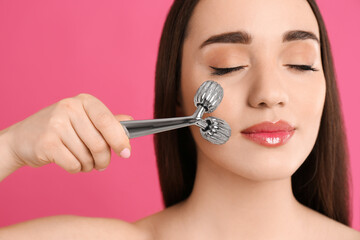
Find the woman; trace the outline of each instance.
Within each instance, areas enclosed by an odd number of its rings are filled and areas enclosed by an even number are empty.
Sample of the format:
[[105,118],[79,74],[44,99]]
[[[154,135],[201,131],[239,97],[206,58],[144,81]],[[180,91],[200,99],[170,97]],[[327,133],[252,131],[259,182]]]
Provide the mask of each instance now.
[[[217,1],[175,0],[165,24],[159,50],[156,74],[155,118],[190,115],[194,112],[193,97],[198,87],[205,81],[211,79],[221,84],[224,90],[224,98],[216,111],[211,114],[228,122],[232,129],[232,136],[225,145],[214,145],[201,138],[197,127],[162,133],[155,137],[156,152],[161,185],[166,209],[156,214],[132,223],[111,219],[59,216],[38,219],[10,226],[0,230],[0,237],[14,239],[23,237],[41,239],[52,237],[56,239],[143,239],[360,239],[360,234],[349,227],[347,181],[347,150],[327,34],[316,4],[312,1],[261,0],[251,1],[239,0]],[[70,172],[89,171],[106,167],[109,162],[109,146],[124,157],[129,157],[130,144],[118,121],[132,119],[128,116],[112,116],[110,111],[95,97],[83,94],[72,98],[65,99],[2,131],[0,155],[3,160],[0,170],[2,179],[23,165],[38,166],[54,162]],[[249,127],[265,122],[268,124],[259,127],[279,126],[286,139],[274,133],[250,133]],[[31,135],[23,135],[31,129]]]

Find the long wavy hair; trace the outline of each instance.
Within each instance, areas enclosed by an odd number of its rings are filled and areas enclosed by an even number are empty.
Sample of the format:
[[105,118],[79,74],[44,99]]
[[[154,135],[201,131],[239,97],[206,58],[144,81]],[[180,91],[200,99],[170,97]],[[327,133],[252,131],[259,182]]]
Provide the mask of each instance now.
[[[322,64],[326,81],[326,97],[318,135],[314,146],[310,154],[301,166],[292,176],[292,187],[294,195],[300,203],[346,225],[349,225],[349,211],[350,207],[349,196],[348,148],[343,121],[331,50],[327,32],[324,22],[315,0],[308,0],[319,26]],[[199,0],[175,0],[168,13],[162,32],[157,58],[155,80],[155,97],[154,118],[175,117],[177,100],[181,76],[181,67],[183,44],[187,34],[187,28],[189,20]],[[188,127],[166,132],[154,135],[154,143],[161,190],[165,207],[169,207],[186,199],[191,193],[194,185],[197,163],[195,142]]]

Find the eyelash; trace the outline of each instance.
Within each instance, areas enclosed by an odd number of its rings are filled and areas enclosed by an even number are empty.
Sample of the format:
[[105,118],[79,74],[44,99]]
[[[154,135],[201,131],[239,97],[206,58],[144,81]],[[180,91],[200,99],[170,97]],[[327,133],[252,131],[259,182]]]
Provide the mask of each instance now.
[[[243,69],[247,66],[240,66],[232,68],[218,68],[210,66],[211,68],[215,70],[213,73],[210,74],[215,75],[224,75],[231,72],[236,71]],[[285,65],[297,70],[302,71],[318,71],[318,70],[314,68],[310,65],[293,65],[287,64],[289,65]]]

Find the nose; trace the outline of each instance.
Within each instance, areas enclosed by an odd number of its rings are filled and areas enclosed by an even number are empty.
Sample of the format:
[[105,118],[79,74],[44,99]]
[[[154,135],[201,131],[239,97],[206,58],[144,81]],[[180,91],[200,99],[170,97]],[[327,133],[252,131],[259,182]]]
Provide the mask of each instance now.
[[288,103],[289,99],[288,93],[286,88],[286,84],[284,80],[276,71],[275,69],[264,69],[258,70],[253,78],[249,93],[248,100],[249,105],[254,108],[272,108],[276,106],[284,107]]

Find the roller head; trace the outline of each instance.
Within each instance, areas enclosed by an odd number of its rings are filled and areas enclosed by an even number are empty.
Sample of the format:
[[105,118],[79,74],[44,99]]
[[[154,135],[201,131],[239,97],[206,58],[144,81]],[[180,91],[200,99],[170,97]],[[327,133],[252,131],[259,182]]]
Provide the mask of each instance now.
[[229,125],[223,120],[213,117],[209,117],[205,119],[204,119],[208,124],[208,126],[204,129],[200,128],[200,132],[203,138],[204,138],[214,144],[223,144],[228,141],[231,135],[231,129]]
[[209,81],[204,82],[198,89],[194,98],[194,103],[197,108],[200,105],[204,107],[206,113],[210,113],[214,111],[222,100],[223,96],[223,90],[221,86],[217,83],[214,81],[209,80]]

